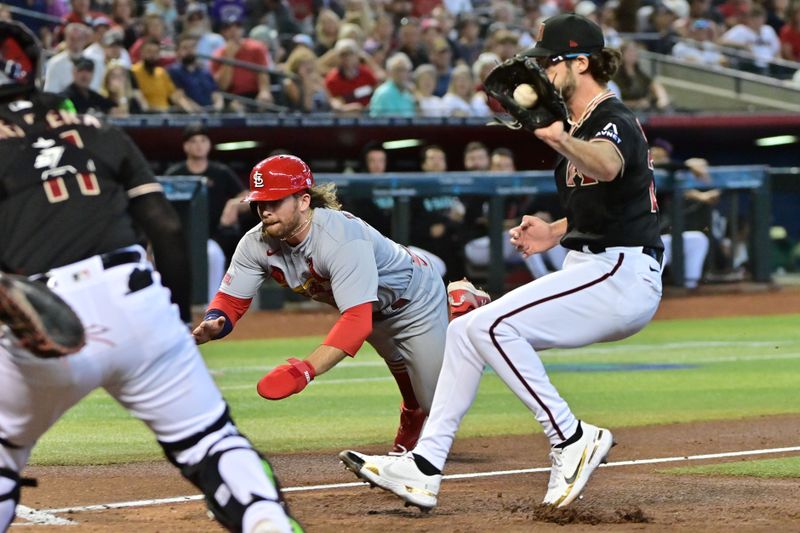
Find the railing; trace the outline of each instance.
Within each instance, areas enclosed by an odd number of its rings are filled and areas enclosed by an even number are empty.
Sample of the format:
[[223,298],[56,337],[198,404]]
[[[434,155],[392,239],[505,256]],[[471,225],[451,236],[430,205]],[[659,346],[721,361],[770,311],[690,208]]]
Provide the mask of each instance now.
[[[403,244],[409,244],[410,199],[417,196],[450,195],[456,196],[477,195],[489,196],[489,230],[491,259],[488,274],[488,289],[495,294],[503,293],[504,265],[502,243],[507,237],[502,229],[505,197],[520,195],[554,194],[558,191],[551,171],[487,175],[483,173],[453,172],[440,175],[413,173],[371,175],[331,174],[320,173],[315,176],[319,183],[336,182],[341,196],[350,198],[395,197],[392,219],[392,239]],[[687,172],[657,172],[656,181],[658,190],[673,192],[670,213],[672,220],[672,281],[679,286],[683,284],[683,227],[683,195],[674,193],[692,188],[706,189],[717,188],[728,191],[749,191],[752,199],[750,213],[751,228],[750,243],[753,280],[766,283],[771,280],[769,238],[770,208],[770,175],[766,166],[736,166],[732,167],[711,167],[709,181],[699,181]],[[158,178],[165,188],[167,196],[179,212],[189,240],[193,269],[192,283],[193,303],[204,303],[207,295],[207,195],[205,179],[196,177],[181,177],[172,176]]]
[[[497,295],[503,291],[504,266],[502,240],[506,238],[503,231],[504,197],[519,195],[554,194],[558,191],[551,171],[490,174],[466,172],[452,172],[442,175],[433,175],[424,173],[364,174],[316,174],[317,182],[335,182],[343,197],[359,198],[370,197],[395,197],[392,224],[392,238],[403,244],[409,244],[410,198],[417,196],[450,195],[489,195],[489,213],[490,261],[488,275],[488,289]],[[753,261],[752,273],[754,281],[767,282],[771,279],[769,260],[769,216],[770,202],[769,175],[765,166],[736,166],[732,167],[711,167],[709,181],[697,181],[690,173],[682,171],[671,173],[657,170],[656,181],[658,191],[671,191],[673,199],[671,204],[673,261],[671,267],[673,283],[683,285],[683,239],[679,238],[683,230],[683,195],[674,192],[695,188],[750,191],[753,200],[751,214],[751,246]]]

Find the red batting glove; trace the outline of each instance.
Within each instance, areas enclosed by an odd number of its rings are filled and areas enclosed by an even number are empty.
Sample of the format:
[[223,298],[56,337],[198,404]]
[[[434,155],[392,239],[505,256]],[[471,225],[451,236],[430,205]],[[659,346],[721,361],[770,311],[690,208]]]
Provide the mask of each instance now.
[[257,386],[257,391],[259,395],[266,399],[275,400],[281,399],[300,392],[315,378],[315,369],[310,363],[294,358],[288,358],[288,364],[279,365],[272,370],[260,380]]

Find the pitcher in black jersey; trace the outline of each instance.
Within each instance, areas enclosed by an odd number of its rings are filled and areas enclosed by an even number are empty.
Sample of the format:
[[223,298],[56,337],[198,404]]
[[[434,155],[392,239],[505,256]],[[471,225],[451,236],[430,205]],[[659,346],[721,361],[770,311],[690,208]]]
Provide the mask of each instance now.
[[484,365],[489,364],[541,423],[551,446],[552,469],[543,504],[564,507],[576,499],[599,464],[604,462],[614,442],[609,430],[578,420],[550,381],[537,352],[550,348],[570,348],[625,338],[639,331],[650,321],[660,303],[662,251],[652,169],[647,142],[635,117],[605,86],[619,64],[619,52],[605,48],[601,29],[587,18],[566,13],[546,20],[535,46],[523,54],[537,58],[566,101],[571,118],[568,130],[561,121],[535,131],[535,136],[560,154],[554,176],[566,217],[551,223],[526,215],[519,226],[511,230],[511,242],[526,255],[545,251],[559,243],[569,250],[562,269],[535,280],[450,323],[443,364],[429,418],[415,449],[403,457],[369,456],[346,450],[339,457],[359,476],[398,495],[407,502],[427,509],[436,505],[442,470],[461,420],[475,397]]
[[[100,386],[153,431],[169,460],[203,492],[212,514],[231,531],[294,531],[267,463],[238,430],[180,315],[189,320],[189,260],[179,220],[141,153],[122,131],[66,109],[63,98],[36,90],[41,44],[24,25],[0,20],[0,269],[39,279],[74,308],[86,328],[87,344],[77,355],[41,360],[28,352],[4,328],[0,328],[0,531],[11,525],[20,496],[21,474],[38,439],[72,406]],[[152,269],[137,230],[142,229],[153,248],[159,271]]]

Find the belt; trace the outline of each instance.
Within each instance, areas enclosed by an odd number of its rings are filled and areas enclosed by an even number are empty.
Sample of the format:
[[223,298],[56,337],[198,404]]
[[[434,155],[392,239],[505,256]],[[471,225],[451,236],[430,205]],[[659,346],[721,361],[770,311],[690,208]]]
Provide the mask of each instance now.
[[651,247],[644,246],[641,252],[651,257],[657,261],[660,265],[662,262],[663,254],[663,250]]
[[108,269],[125,264],[132,263],[137,263],[141,261],[142,257],[140,251],[130,250],[124,250],[122,251],[117,251],[105,253],[100,256],[104,269]]
[[[134,263],[138,263],[143,259],[142,255],[139,251],[131,250],[122,250],[101,254],[100,257],[104,270],[125,264]],[[49,273],[41,273],[29,277],[33,281],[39,281],[45,283],[53,276]]]
[[[642,249],[642,253],[656,260],[660,265],[662,262],[663,254],[663,250],[654,247],[644,246]],[[606,251],[606,247],[590,244],[587,245],[579,245],[576,247],[567,247],[567,248],[582,252],[587,249],[594,254],[602,253]]]

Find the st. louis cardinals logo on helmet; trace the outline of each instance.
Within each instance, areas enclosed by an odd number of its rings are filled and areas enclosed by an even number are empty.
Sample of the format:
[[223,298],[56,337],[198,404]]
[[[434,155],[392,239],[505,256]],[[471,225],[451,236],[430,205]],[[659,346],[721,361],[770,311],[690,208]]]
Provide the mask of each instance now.
[[258,188],[262,188],[264,185],[264,181],[261,173],[259,172],[255,172],[253,178],[253,187]]
[[250,192],[243,201],[250,202],[279,200],[293,194],[309,189],[314,186],[314,177],[308,165],[299,158],[291,155],[277,155],[265,159],[254,166],[250,175]]

